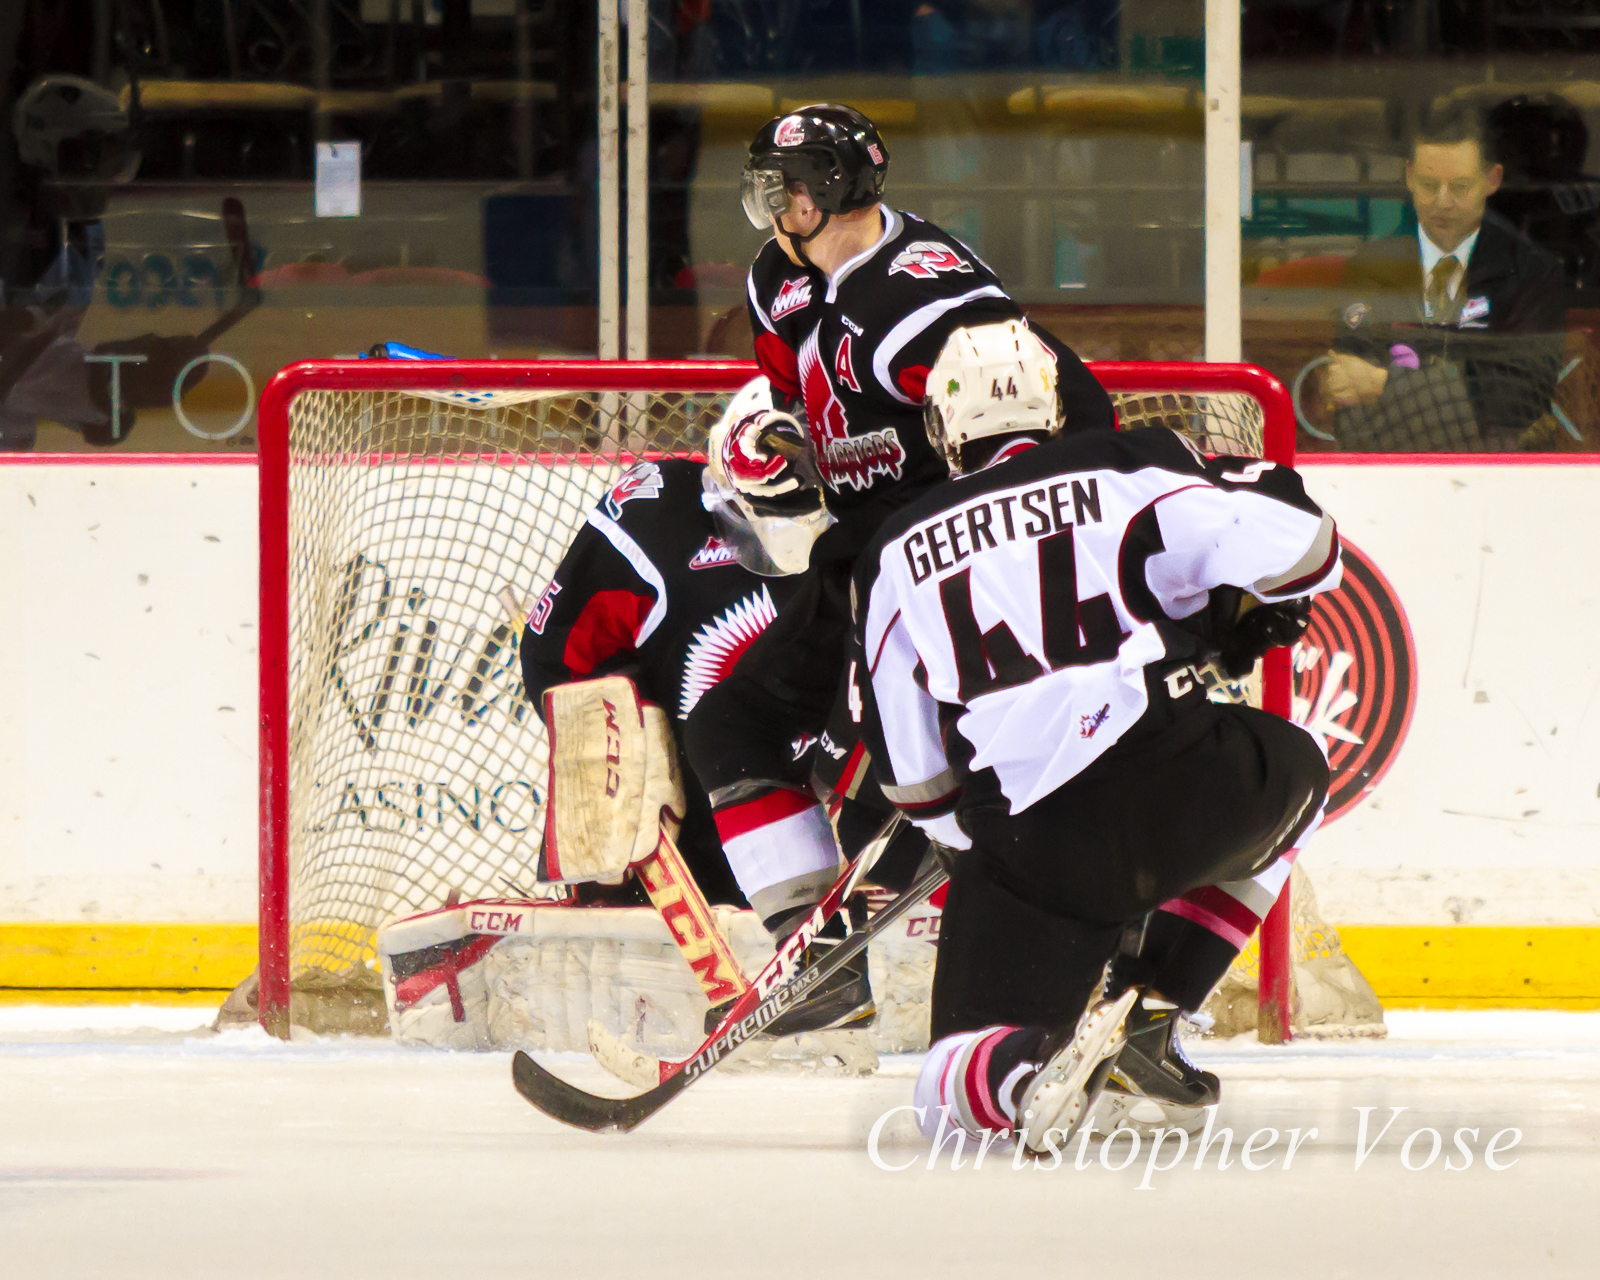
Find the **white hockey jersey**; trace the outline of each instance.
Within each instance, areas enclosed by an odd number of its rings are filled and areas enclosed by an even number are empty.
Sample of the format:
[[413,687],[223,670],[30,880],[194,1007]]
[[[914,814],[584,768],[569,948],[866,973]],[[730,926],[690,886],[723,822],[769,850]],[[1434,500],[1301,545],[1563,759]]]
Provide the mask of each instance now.
[[1267,602],[1310,594],[1336,586],[1342,574],[1335,523],[1309,499],[1295,470],[1247,458],[1203,458],[1171,430],[1090,433],[1007,451],[988,469],[940,485],[891,517],[857,563],[854,685],[860,694],[863,732],[889,799],[920,819],[979,803],[1002,803],[1018,813],[1069,781],[1127,733],[1150,708],[1152,683],[1201,656],[1210,645],[1202,621],[1212,588],[1230,583]]

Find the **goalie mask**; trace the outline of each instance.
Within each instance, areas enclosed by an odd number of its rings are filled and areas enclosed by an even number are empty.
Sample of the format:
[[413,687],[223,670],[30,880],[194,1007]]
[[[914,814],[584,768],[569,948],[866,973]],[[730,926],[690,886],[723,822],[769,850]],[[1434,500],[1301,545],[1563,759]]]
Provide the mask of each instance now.
[[708,463],[703,476],[704,504],[716,521],[719,534],[745,568],[764,576],[782,576],[807,570],[812,543],[835,520],[825,507],[821,478],[805,430],[794,416],[774,408],[768,380],[759,377],[740,390],[712,431],[707,447]]
[[1020,319],[1010,321],[956,329],[950,336],[927,377],[924,415],[929,444],[944,458],[952,474],[962,474],[962,449],[982,439],[1022,434],[1054,434],[1060,427],[1056,358]]

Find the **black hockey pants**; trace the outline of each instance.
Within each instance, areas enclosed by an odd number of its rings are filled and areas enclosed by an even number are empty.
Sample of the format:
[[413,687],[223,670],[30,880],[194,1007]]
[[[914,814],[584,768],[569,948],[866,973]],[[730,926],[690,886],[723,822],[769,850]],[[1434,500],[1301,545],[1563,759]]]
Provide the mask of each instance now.
[[1167,900],[1198,887],[1256,874],[1292,845],[1319,811],[1328,783],[1327,761],[1309,735],[1282,718],[1247,707],[1201,703],[1159,733],[1130,744],[1119,743],[1076,778],[1018,815],[983,806],[960,814],[974,848],[959,856],[944,909],[933,993],[932,1038],[1000,1023],[1054,1027],[1076,1020],[1099,985],[1124,929]]

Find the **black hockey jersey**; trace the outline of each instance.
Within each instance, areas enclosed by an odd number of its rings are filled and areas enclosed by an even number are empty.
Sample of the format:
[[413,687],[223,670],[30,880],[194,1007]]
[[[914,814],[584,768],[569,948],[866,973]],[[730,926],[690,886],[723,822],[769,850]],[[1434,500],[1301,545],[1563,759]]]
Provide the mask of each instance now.
[[704,692],[724,676],[793,591],[795,579],[761,577],[743,568],[718,537],[713,519],[701,503],[703,464],[670,459],[638,463],[611,488],[577,533],[556,572],[530,611],[520,650],[527,696],[539,707],[545,690],[556,684],[608,674],[624,666],[632,667],[642,694],[681,721]]
[[[744,569],[718,537],[713,519],[701,503],[703,464],[669,459],[639,463],[617,481],[587,518],[527,617],[520,652],[526,694],[542,715],[544,692],[553,685],[624,671],[634,677],[642,695],[681,721],[706,690],[723,678],[796,588],[798,578],[764,578]],[[679,837],[680,848],[710,902],[745,903],[727,865],[706,795],[688,761],[679,751],[688,808]]]
[[[948,478],[947,467],[927,442],[922,409],[927,375],[950,333],[958,327],[1017,319],[1021,313],[992,271],[967,247],[926,220],[883,207],[884,231],[876,244],[829,275],[793,265],[773,239],[757,255],[747,281],[755,354],[776,395],[802,400],[831,507],[843,519],[849,511],[894,488],[920,489]],[[1078,358],[1050,335],[1039,334],[1057,355],[1060,391],[1068,430],[1112,427],[1115,419],[1108,396]]]
[[919,818],[979,804],[998,804],[1018,813],[1068,782],[1134,727],[1167,691],[1179,698],[1195,687],[1177,668],[1203,655],[1196,632],[1182,623],[1202,615],[1212,588],[1231,583],[1269,602],[1334,588],[1340,580],[1339,542],[1333,521],[1308,497],[1295,470],[1237,456],[1204,460],[1175,432],[1153,428],[1010,445],[988,469],[947,482],[891,516],[857,562],[854,643],[863,733],[887,798]]

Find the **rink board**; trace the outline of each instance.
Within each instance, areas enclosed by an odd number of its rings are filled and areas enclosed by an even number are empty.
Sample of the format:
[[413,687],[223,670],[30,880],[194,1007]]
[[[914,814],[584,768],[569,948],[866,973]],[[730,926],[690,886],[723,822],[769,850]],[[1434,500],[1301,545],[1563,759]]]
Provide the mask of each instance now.
[[[0,600],[11,623],[0,640],[0,910],[0,985],[162,986],[200,942],[207,926],[233,926],[256,916],[256,475],[250,459],[56,460],[22,456],[0,460],[0,538],[12,552],[0,567]],[[1395,982],[1421,986],[1415,934],[1380,934],[1380,926],[1425,927],[1481,938],[1484,956],[1508,945],[1500,928],[1469,931],[1460,926],[1600,925],[1600,588],[1588,563],[1600,538],[1595,461],[1432,459],[1409,464],[1309,463],[1308,485],[1395,590],[1415,644],[1415,706],[1407,733],[1378,784],[1320,834],[1306,857],[1327,917],[1351,926],[1352,949],[1393,957]],[[177,955],[126,968],[117,983],[95,982],[95,927],[114,922],[168,927]],[[55,960],[25,979],[12,928],[45,925],[70,927],[52,936]],[[1552,959],[1568,949],[1552,942],[1533,950]],[[1600,995],[1600,978],[1574,980]],[[1585,994],[1543,991],[1551,1001]]]

